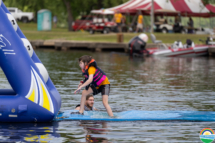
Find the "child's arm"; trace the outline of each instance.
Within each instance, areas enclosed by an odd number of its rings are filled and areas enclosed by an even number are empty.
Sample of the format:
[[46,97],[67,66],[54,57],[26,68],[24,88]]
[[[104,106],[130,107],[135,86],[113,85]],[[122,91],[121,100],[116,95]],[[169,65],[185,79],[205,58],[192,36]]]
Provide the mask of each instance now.
[[92,84],[93,78],[93,74],[89,75],[89,76],[88,80],[85,80],[87,81],[80,86],[81,88],[86,86],[90,84],[91,82]]
[[79,89],[75,90],[74,94],[75,92],[75,95],[77,91],[81,90],[81,88],[86,86],[90,84],[93,80],[93,74],[89,75],[89,76],[88,80],[79,87],[77,88]]

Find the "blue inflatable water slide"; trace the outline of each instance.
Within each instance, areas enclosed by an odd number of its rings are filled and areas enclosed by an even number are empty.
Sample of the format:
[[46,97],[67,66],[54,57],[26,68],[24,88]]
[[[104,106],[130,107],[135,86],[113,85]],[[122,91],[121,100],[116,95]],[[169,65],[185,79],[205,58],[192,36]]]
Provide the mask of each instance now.
[[61,99],[60,95],[51,80],[46,69],[37,56],[34,51],[30,43],[26,38],[18,26],[15,20],[6,7],[2,1],[0,0],[0,62],[0,66],[5,74],[12,88],[13,89],[0,89],[0,122],[45,122],[52,121],[57,114],[61,106]]

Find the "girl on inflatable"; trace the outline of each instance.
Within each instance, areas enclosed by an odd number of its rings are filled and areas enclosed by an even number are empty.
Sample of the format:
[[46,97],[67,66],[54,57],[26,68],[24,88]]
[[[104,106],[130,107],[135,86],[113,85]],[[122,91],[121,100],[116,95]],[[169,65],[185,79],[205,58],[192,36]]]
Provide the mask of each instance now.
[[84,86],[85,88],[86,89],[82,91],[82,95],[81,99],[80,108],[79,112],[76,113],[81,114],[83,115],[84,109],[84,105],[86,100],[86,96],[90,94],[97,95],[95,94],[101,93],[102,97],[103,104],[106,109],[109,116],[113,117],[112,109],[110,107],[108,103],[108,98],[110,90],[110,83],[105,73],[97,66],[96,62],[91,56],[85,55],[79,58],[79,65],[82,70],[82,72],[85,77],[85,79],[79,83],[81,84],[78,85],[78,89],[74,91],[75,94],[80,91]]

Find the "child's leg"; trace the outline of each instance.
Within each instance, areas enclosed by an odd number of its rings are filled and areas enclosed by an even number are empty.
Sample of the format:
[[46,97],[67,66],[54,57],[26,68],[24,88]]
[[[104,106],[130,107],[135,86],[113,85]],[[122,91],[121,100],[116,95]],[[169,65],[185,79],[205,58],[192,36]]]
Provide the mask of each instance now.
[[89,87],[88,90],[84,90],[82,91],[82,95],[81,99],[80,108],[79,112],[82,113],[84,112],[84,107],[86,100],[86,96],[92,93],[93,93],[93,91],[91,87]]
[[112,110],[109,105],[108,102],[108,95],[102,95],[102,98],[103,104],[107,111],[108,115],[112,117],[113,115]]

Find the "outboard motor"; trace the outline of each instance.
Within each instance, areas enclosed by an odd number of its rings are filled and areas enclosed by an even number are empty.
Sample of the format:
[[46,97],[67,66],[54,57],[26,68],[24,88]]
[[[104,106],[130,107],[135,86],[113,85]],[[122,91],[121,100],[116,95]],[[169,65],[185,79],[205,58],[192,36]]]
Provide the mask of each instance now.
[[148,36],[145,34],[140,34],[140,35],[133,38],[129,41],[129,52],[131,56],[135,55],[139,55],[141,56],[142,54],[142,57],[144,53],[148,53],[146,54],[149,55],[149,53],[145,48],[147,43],[146,43],[148,40]]

